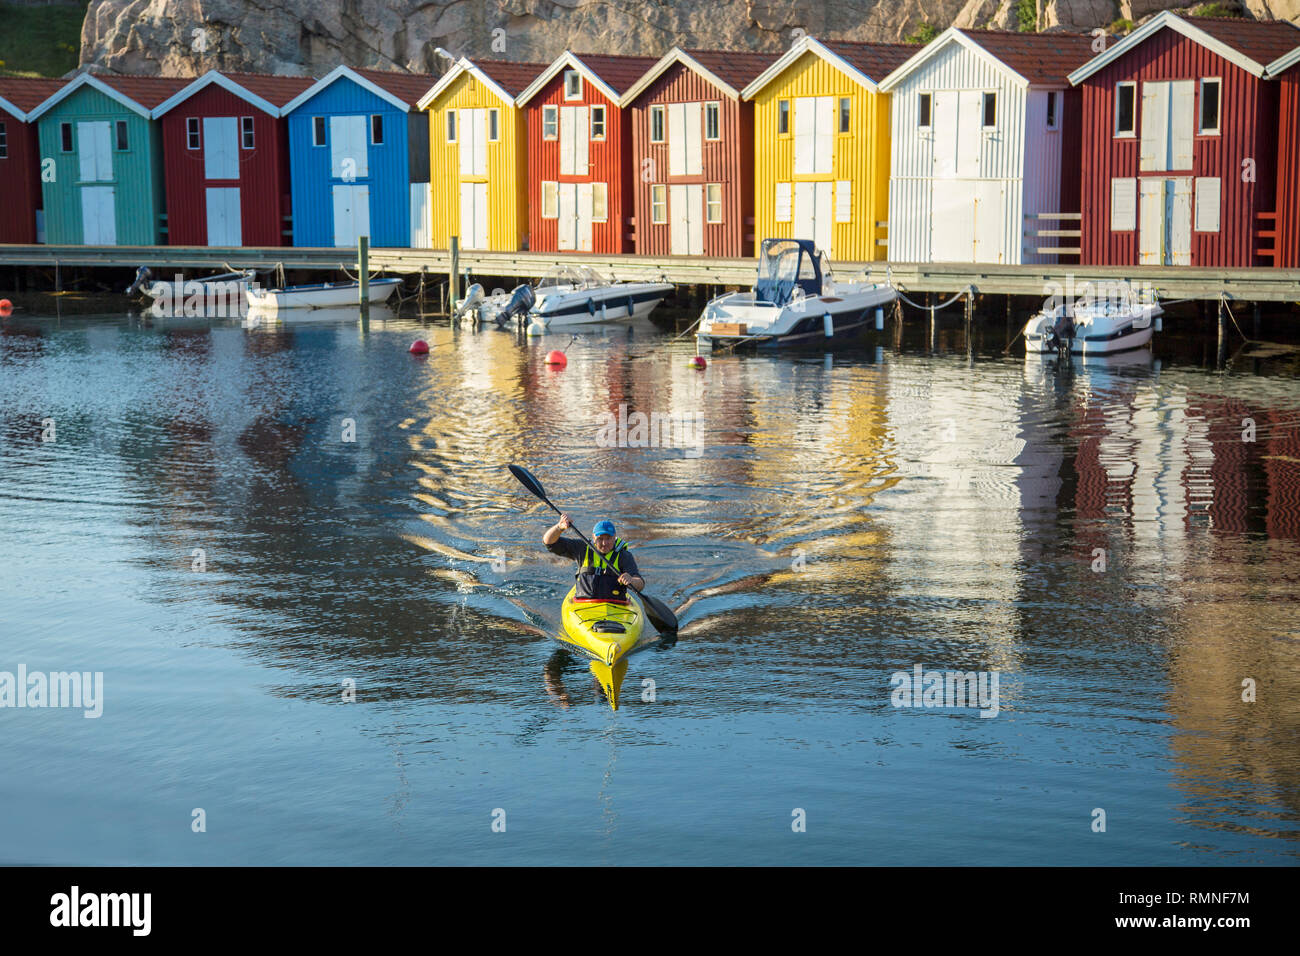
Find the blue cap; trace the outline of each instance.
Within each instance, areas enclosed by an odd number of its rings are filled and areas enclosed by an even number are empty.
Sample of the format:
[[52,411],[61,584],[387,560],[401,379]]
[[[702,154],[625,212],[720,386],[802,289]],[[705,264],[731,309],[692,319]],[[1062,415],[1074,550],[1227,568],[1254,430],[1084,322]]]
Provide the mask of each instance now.
[[608,519],[600,521],[596,524],[592,532],[596,536],[607,534],[612,536],[616,533],[614,523]]

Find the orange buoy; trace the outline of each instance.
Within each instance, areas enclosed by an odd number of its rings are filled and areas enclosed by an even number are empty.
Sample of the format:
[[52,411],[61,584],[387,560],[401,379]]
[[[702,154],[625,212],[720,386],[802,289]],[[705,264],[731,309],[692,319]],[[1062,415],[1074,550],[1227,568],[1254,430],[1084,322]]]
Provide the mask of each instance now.
[[563,351],[558,350],[552,350],[546,355],[545,364],[563,367],[567,365],[567,359]]
[[693,368],[699,370],[703,370],[707,368],[707,360],[702,356],[698,355],[691,358],[688,364]]
[[410,354],[417,355],[423,355],[429,353],[429,346],[427,342],[423,340],[416,340],[411,345],[409,349]]

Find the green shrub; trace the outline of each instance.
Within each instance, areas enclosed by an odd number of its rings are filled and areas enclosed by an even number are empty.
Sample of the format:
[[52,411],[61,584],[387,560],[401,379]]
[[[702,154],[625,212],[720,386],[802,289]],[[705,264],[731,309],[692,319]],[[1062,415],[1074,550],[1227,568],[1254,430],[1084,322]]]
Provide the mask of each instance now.
[[923,45],[927,44],[937,37],[941,31],[935,26],[925,21],[916,32],[906,37],[905,42],[911,44],[918,44]]
[[1035,0],[1016,0],[1015,13],[1020,32],[1035,32],[1037,25],[1037,10]]

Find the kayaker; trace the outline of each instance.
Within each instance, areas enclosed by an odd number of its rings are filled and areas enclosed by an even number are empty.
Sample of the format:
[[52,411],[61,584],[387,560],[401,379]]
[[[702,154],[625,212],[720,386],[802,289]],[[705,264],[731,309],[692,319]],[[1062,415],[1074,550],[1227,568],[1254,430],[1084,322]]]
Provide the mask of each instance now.
[[593,541],[595,548],[604,558],[597,557],[586,543],[562,537],[563,532],[572,526],[571,520],[567,514],[562,514],[559,521],[544,533],[543,542],[550,552],[579,562],[576,578],[577,597],[588,599],[626,601],[626,587],[642,590],[645,585],[635,561],[625,542],[617,538],[614,524],[608,519],[598,522],[593,530]]

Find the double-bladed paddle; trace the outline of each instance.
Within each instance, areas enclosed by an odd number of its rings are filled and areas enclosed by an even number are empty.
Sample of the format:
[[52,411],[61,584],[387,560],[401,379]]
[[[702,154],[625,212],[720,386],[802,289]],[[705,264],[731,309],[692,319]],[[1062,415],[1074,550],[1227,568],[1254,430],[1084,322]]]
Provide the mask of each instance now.
[[[645,606],[650,623],[660,632],[668,633],[675,632],[678,628],[678,623],[675,615],[662,601],[637,590]],[[564,514],[548,498],[540,481],[526,469],[520,466],[512,464],[508,466],[511,473],[527,490],[553,509],[558,514]],[[616,571],[605,558],[572,523],[570,526],[577,536],[597,554],[604,565],[611,571]]]

